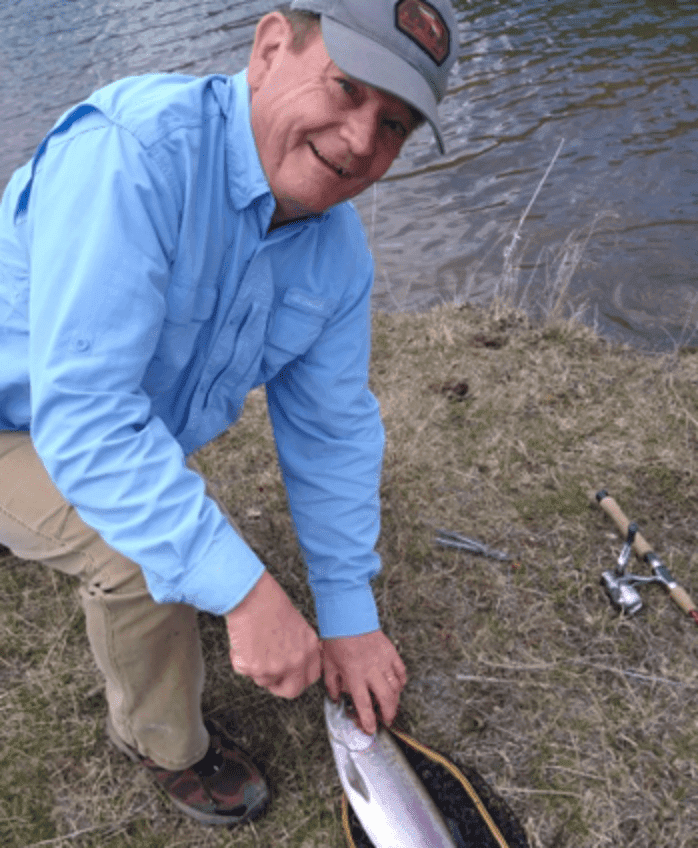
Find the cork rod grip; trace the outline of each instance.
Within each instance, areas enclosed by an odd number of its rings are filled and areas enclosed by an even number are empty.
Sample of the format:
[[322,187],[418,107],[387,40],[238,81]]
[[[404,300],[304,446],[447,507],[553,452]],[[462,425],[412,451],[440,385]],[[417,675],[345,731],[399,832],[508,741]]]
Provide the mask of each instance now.
[[[628,529],[630,522],[614,499],[610,495],[600,492],[596,497],[601,507],[612,519],[620,530],[623,537],[627,537]],[[652,552],[652,549],[643,536],[638,532],[635,536],[633,544],[633,548],[639,557],[642,558],[648,553]],[[603,495],[600,499],[599,500],[599,495]]]
[[674,586],[669,591],[671,597],[678,606],[685,612],[698,621],[695,615],[691,615],[696,611],[696,607],[691,598],[685,590],[679,586]]

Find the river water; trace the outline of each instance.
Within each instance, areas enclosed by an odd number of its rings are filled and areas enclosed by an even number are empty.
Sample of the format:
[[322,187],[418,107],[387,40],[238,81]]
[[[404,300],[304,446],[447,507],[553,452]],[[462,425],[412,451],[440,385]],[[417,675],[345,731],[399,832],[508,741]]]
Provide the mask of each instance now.
[[[427,127],[419,129],[385,179],[355,200],[368,231],[377,266],[375,302],[379,308],[417,309],[451,299],[482,302],[501,292],[504,276],[515,299],[532,311],[550,311],[564,280],[570,281],[561,303],[564,312],[581,315],[604,335],[655,351],[698,342],[698,6],[694,0],[582,0],[560,3],[549,0],[459,0],[460,52],[442,108],[448,154],[439,158]],[[260,0],[0,0],[0,190],[62,111],[101,85],[124,76],[149,72],[232,73],[245,66],[257,18],[278,4]]]

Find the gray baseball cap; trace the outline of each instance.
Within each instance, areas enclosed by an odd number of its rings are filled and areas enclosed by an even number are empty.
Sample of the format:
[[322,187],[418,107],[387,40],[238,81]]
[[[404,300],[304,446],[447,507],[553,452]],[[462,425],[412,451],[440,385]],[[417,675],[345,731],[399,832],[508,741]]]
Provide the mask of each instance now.
[[289,6],[293,9],[313,12],[321,15],[321,30],[326,49],[332,61],[348,75],[396,96],[419,111],[431,125],[441,152],[446,152],[436,107],[446,93],[448,74],[456,59],[458,43],[458,25],[450,0],[293,0]]

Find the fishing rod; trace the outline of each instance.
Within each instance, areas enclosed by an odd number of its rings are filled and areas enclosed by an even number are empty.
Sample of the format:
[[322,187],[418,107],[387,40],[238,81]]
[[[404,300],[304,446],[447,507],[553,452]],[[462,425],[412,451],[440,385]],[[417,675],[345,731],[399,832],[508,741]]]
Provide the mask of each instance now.
[[[601,581],[613,604],[631,616],[641,608],[642,602],[635,586],[648,583],[658,583],[666,589],[674,602],[698,625],[698,609],[687,592],[681,587],[638,530],[637,524],[629,521],[617,503],[604,488],[593,496],[601,507],[614,522],[625,538],[625,544],[614,572],[604,572]],[[646,577],[625,573],[625,569],[631,550],[652,569],[653,577]]]

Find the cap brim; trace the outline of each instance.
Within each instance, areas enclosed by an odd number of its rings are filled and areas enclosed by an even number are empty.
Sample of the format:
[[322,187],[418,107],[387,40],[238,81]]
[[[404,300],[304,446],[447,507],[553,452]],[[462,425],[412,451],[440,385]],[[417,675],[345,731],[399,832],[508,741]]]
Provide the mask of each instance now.
[[376,42],[322,14],[321,27],[326,49],[333,62],[347,74],[366,83],[396,96],[420,112],[432,127],[441,153],[446,151],[438,120],[437,103],[435,95],[422,75],[408,63]]

